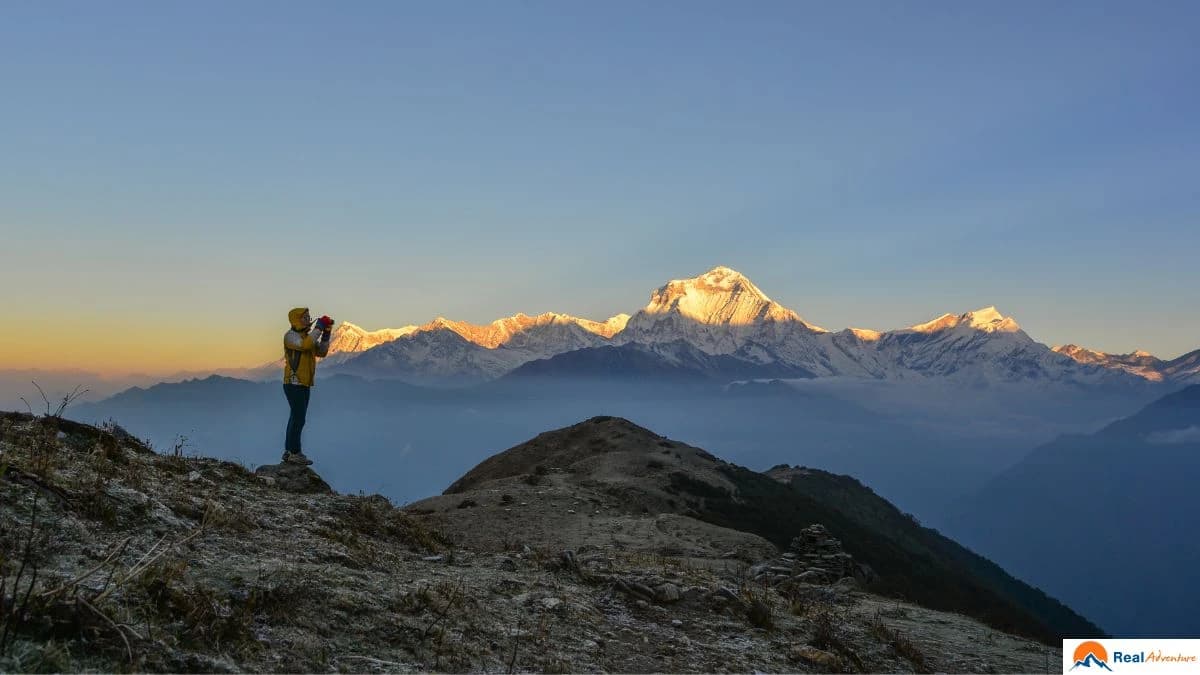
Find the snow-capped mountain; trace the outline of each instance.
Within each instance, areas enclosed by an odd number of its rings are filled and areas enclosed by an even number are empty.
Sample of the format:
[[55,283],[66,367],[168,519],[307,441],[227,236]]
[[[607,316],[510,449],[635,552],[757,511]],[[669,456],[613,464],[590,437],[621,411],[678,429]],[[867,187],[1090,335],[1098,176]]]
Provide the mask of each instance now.
[[621,314],[600,323],[563,314],[545,313],[537,316],[521,314],[497,320],[487,325],[478,325],[439,317],[430,323],[414,328],[395,338],[337,363],[328,371],[377,378],[396,378],[415,383],[430,384],[467,384],[496,378],[527,362],[551,357],[567,351],[598,347],[608,343],[609,336],[620,330],[629,316]]
[[400,328],[388,328],[372,331],[368,331],[350,322],[342,322],[335,329],[331,339],[330,354],[345,352],[360,352],[409,334],[419,330],[417,326],[411,325]]
[[1200,383],[1200,349],[1171,360],[1163,360],[1147,352],[1139,350],[1126,354],[1111,354],[1089,349],[1072,344],[1053,346],[1055,352],[1068,356],[1077,362],[1101,367],[1110,370],[1119,370],[1152,382],[1175,382],[1187,384]]
[[536,316],[529,316],[522,313],[494,321],[486,325],[477,325],[459,321],[453,321],[440,317],[421,327],[416,331],[450,330],[469,342],[488,349],[505,348],[527,352],[531,358],[545,358],[566,351],[605,344],[615,334],[622,330],[630,317],[625,314],[619,314],[603,322],[592,321],[568,315],[547,312]]
[[1085,384],[1110,379],[1105,371],[1072,360],[1054,352],[1025,333],[1013,318],[1004,316],[993,306],[957,315],[945,314],[929,322],[881,334],[877,340],[864,341],[862,351],[871,354],[870,368],[875,377],[949,377],[979,381],[1003,381],[1036,380]]
[[772,300],[743,275],[727,267],[718,267],[692,279],[672,280],[652,293],[649,303],[629,319],[623,331],[613,337],[616,344],[638,343],[649,344],[682,340],[709,354],[732,354],[752,342],[774,343],[828,332],[823,329],[806,323],[798,314]]
[[[555,359],[560,355],[605,347],[631,347],[637,356],[622,360],[622,369],[657,358],[668,369],[690,368],[717,378],[850,376],[882,379],[949,378],[973,382],[1023,382],[1082,384],[1144,382],[1144,376],[1102,360],[1093,362],[1065,350],[1055,351],[1029,337],[1015,320],[990,307],[959,314],[946,314],[925,323],[887,332],[853,327],[835,333],[805,321],[799,314],[771,299],[745,276],[727,267],[717,267],[696,277],[672,280],[652,292],[648,304],[632,316],[621,314],[599,323],[565,314],[516,315],[481,325],[441,318],[416,328],[395,329],[396,338],[377,330],[381,343],[357,353],[349,351],[324,372],[343,372],[372,377],[395,377],[424,383],[436,380],[473,381],[498,377],[532,361],[553,361],[524,369],[545,376],[560,368],[567,372],[595,372],[600,364],[611,363],[616,353]],[[1179,373],[1200,378],[1200,357],[1179,365]],[[364,337],[352,345],[368,345]]]
[[321,372],[325,374],[343,373],[369,378],[382,378],[397,379],[416,384],[472,384],[496,378],[532,359],[522,352],[504,349],[489,349],[469,341],[456,332],[447,328],[432,328],[417,331],[372,348]]
[[1195,350],[1165,363],[1163,370],[1165,374],[1175,381],[1188,384],[1200,384],[1200,350]]
[[[899,330],[885,332],[856,328],[833,333],[803,320],[800,315],[772,300],[744,276],[726,267],[718,267],[696,278],[672,281],[653,292],[649,304],[631,318],[625,330],[613,337],[613,344],[674,345],[681,342],[712,355],[726,355],[744,362],[747,370],[761,374],[764,366],[776,365],[782,378],[798,371],[813,377],[846,376],[897,379],[934,376],[989,382],[1031,379],[1085,383],[1108,379],[1104,371],[1071,361],[1030,338],[1012,318],[1003,316],[994,306],[960,314],[945,314],[931,321]],[[677,361],[666,349],[665,359]]]
[[368,331],[350,322],[343,322],[334,328],[329,353],[324,363],[330,364],[342,362],[359,353],[417,331],[417,326],[410,325],[400,328],[388,328],[372,331]]
[[1164,362],[1147,352],[1139,350],[1128,354],[1110,354],[1089,349],[1072,344],[1053,346],[1053,351],[1068,356],[1078,362],[1126,372],[1151,381],[1160,381],[1164,379],[1161,371]]
[[[328,354],[322,361],[326,368],[342,363],[374,347],[415,332],[419,327],[410,325],[399,328],[388,328],[372,331],[368,331],[353,323],[344,321],[338,324],[334,329]],[[278,377],[283,365],[283,356],[279,358],[257,367],[248,370],[245,379],[262,380]]]

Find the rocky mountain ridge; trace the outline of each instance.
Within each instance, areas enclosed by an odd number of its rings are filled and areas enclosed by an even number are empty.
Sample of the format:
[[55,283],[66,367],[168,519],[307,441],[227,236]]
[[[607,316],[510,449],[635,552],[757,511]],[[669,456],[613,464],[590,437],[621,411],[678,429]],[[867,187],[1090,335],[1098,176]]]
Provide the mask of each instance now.
[[[322,489],[287,492],[290,482],[254,474],[237,464],[154,452],[115,425],[99,428],[52,418],[7,413],[0,422],[0,577],[6,581],[0,611],[0,671],[128,670],[183,672],[298,671],[409,672],[436,670],[682,672],[725,670],[780,672],[1035,672],[1057,665],[1058,649],[997,631],[971,619],[872,594],[852,575],[837,580],[798,578],[786,586],[765,587],[750,578],[751,562],[788,555],[756,535],[738,534],[748,545],[716,558],[683,555],[661,546],[674,538],[671,513],[644,513],[618,522],[612,506],[591,504],[582,493],[566,494],[598,521],[606,513],[640,546],[622,546],[600,533],[575,541],[561,541],[537,519],[519,518],[522,498],[495,487],[496,463],[470,474],[443,498],[457,502],[450,508],[483,521],[485,510],[514,513],[509,530],[493,520],[490,529],[508,534],[487,546],[472,531],[438,530],[439,518],[427,503],[400,509],[375,496],[337,495]],[[795,559],[824,561],[836,545],[810,526]],[[621,421],[598,420],[583,427],[600,440],[624,428]],[[663,535],[650,541],[631,530],[647,526]],[[550,484],[557,472],[552,466],[541,476]],[[539,487],[515,475],[514,486]]]
[[1143,350],[1139,350],[1126,354],[1110,354],[1089,349],[1072,344],[1053,346],[1053,351],[1068,356],[1080,363],[1099,366],[1106,369],[1123,371],[1150,382],[1172,382],[1186,384],[1200,383],[1200,350],[1196,350],[1169,360],[1161,359]]

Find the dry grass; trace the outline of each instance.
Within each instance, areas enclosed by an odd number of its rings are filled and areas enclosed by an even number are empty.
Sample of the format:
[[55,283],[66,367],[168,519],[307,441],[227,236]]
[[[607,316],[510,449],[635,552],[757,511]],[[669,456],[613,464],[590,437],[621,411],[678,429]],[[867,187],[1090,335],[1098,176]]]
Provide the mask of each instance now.
[[342,545],[358,567],[376,566],[395,555],[387,555],[397,543],[410,550],[428,553],[452,551],[450,539],[394,506],[385,498],[377,495],[367,496],[345,496],[333,506],[333,522],[320,525],[313,530],[318,536]]
[[890,646],[897,654],[910,662],[917,673],[932,673],[933,671],[927,662],[925,655],[912,641],[899,631],[888,626],[881,615],[876,614],[872,619],[869,625],[869,632],[882,642]]
[[849,623],[848,617],[832,608],[821,608],[815,615],[813,623],[813,634],[811,642],[817,648],[834,653],[841,657],[848,666],[852,667],[852,672],[866,672],[867,669],[861,657],[852,646],[852,641],[843,635],[843,627]]
[[775,622],[772,593],[769,589],[748,584],[741,589],[741,595],[746,619],[754,627],[766,630],[774,629]]

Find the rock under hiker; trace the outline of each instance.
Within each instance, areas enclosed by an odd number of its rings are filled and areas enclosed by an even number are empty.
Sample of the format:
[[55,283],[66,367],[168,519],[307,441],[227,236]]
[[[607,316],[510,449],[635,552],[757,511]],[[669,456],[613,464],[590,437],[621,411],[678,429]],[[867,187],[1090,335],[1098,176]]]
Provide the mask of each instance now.
[[[333,320],[326,315],[315,321],[311,319],[308,308],[298,307],[288,313],[290,328],[284,335],[283,387],[290,409],[286,432],[283,462],[309,465],[313,462],[303,454],[301,446],[301,435],[305,422],[310,393],[315,381],[316,358],[328,355],[333,324]],[[312,336],[314,327],[320,335],[317,339]]]

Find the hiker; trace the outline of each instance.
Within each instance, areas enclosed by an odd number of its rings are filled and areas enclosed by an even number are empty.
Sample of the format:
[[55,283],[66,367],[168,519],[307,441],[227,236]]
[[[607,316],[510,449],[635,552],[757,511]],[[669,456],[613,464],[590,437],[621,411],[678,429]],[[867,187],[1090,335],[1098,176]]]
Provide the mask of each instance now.
[[[325,315],[314,322],[311,318],[308,308],[298,307],[287,313],[291,328],[284,335],[283,389],[290,408],[285,440],[284,462],[311,466],[312,461],[302,453],[301,436],[311,392],[315,377],[316,358],[327,356],[334,321]],[[316,340],[310,333],[314,326],[321,335]]]

